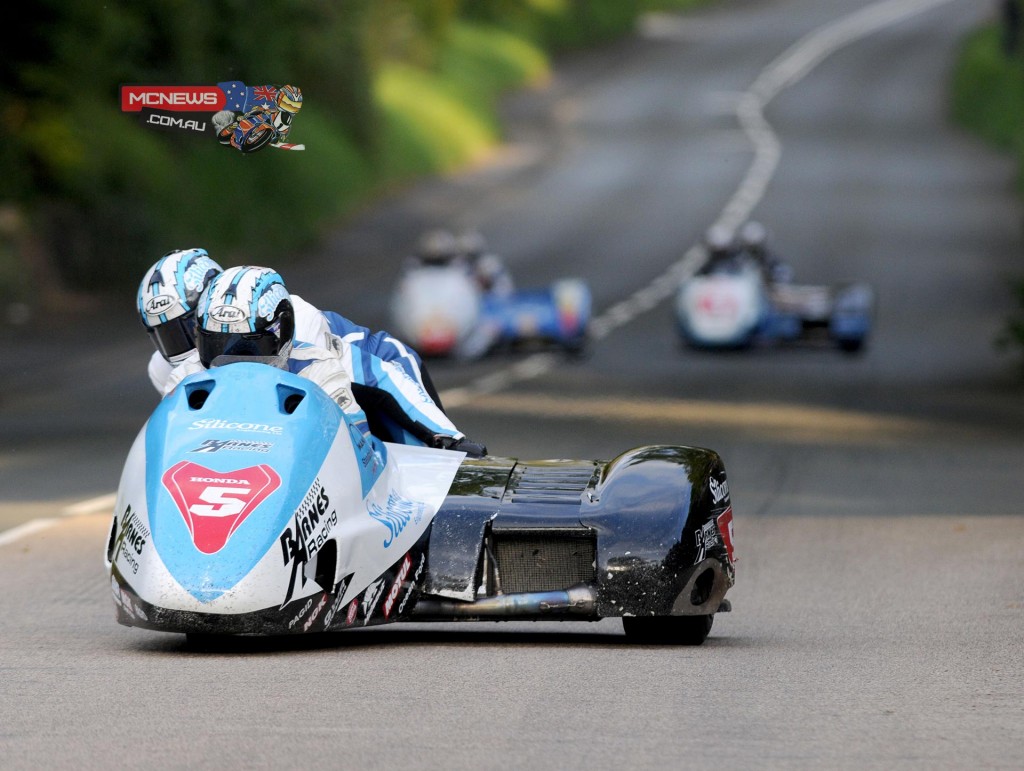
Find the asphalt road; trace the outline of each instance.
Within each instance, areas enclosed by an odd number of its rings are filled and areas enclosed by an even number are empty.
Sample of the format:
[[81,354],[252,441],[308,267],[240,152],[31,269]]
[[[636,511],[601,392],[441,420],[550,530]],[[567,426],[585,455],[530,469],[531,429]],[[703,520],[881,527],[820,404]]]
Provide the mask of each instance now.
[[[441,224],[480,227],[525,286],[573,273],[589,279],[607,334],[583,361],[524,357],[432,366],[459,426],[503,456],[607,458],[640,443],[683,443],[716,448],[730,471],[740,561],[731,614],[719,614],[707,644],[697,649],[628,646],[617,623],[428,625],[375,629],[300,642],[254,642],[212,653],[188,649],[180,637],[125,629],[116,625],[100,558],[108,521],[103,513],[63,518],[65,506],[113,491],[128,445],[155,401],[143,372],[149,344],[124,313],[24,342],[2,365],[5,383],[0,409],[0,529],[52,517],[57,523],[0,544],[0,765],[11,768],[127,765],[172,768],[332,766],[346,768],[663,768],[1018,768],[1024,765],[1024,522],[1020,500],[1024,417],[1017,364],[990,344],[1012,306],[1005,278],[1020,272],[1020,214],[1012,164],[948,125],[945,88],[961,35],[994,12],[994,3],[894,1],[884,8],[920,12],[882,22],[838,45],[835,37],[805,38],[870,3],[846,0],[733,0],[693,15],[646,24],[641,36],[563,61],[549,87],[508,101],[509,144],[486,164],[454,179],[425,182],[382,202],[333,235],[307,265],[285,273],[293,292],[373,326],[387,326],[386,301],[395,269],[422,229]],[[680,349],[667,300],[645,310],[628,301],[680,260],[749,180],[756,148],[736,117],[739,98],[799,40],[833,42],[805,74],[767,102],[762,111],[782,149],[753,207],[802,281],[869,280],[878,294],[877,333],[862,357],[800,348],[715,356]]]

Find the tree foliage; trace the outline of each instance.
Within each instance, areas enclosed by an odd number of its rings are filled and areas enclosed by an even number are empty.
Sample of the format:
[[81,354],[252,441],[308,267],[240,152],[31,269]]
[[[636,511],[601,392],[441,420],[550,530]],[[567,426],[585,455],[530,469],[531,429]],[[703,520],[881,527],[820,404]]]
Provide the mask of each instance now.
[[[630,29],[642,0],[342,0],[332,3],[315,0],[212,0],[202,3],[169,0],[38,0],[21,6],[15,35],[8,35],[0,65],[0,163],[5,181],[0,197],[0,298],[29,294],[35,283],[64,284],[87,290],[131,287],[148,264],[166,249],[203,244],[229,260],[254,248],[296,250],[353,204],[403,176],[452,168],[498,137],[492,106],[499,91],[534,80],[547,68],[541,51],[603,39]],[[293,130],[309,148],[305,153],[260,152],[249,157],[193,137],[147,131],[118,106],[121,84],[210,85],[227,80],[300,85],[307,100]]]

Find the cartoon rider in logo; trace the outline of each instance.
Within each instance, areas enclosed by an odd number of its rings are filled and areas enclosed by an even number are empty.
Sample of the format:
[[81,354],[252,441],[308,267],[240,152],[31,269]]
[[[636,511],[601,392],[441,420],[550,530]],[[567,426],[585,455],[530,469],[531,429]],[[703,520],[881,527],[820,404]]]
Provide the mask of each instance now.
[[261,86],[253,89],[256,95],[268,103],[257,105],[245,113],[236,113],[227,109],[214,115],[212,120],[218,131],[218,139],[222,144],[234,147],[243,153],[251,153],[270,145],[285,145],[294,117],[302,107],[302,93],[298,87],[290,85],[280,86]]

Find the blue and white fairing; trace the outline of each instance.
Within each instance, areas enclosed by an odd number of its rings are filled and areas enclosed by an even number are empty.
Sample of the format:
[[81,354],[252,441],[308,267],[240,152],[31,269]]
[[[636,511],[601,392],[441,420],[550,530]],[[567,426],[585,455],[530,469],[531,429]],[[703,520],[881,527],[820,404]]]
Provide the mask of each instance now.
[[347,622],[389,620],[414,587],[416,569],[422,569],[424,536],[447,492],[464,454],[378,442],[311,381],[261,364],[236,363],[191,376],[161,402],[136,439],[122,474],[107,552],[113,593],[120,623],[178,632],[280,633],[324,630],[346,610]]
[[570,351],[579,351],[585,344],[592,313],[592,299],[589,287],[582,279],[562,278],[543,288],[505,292],[483,291],[462,262],[457,261],[441,265],[421,265],[405,270],[397,286],[391,302],[392,317],[398,334],[423,356],[455,356],[468,359],[479,358],[498,348],[542,344],[559,346]]
[[763,278],[759,268],[751,262],[737,260],[726,267],[694,275],[681,285],[676,300],[676,311],[680,331],[685,340],[695,346],[728,348],[749,345],[768,323],[770,315],[770,307]]
[[799,284],[789,281],[769,280],[762,265],[743,254],[730,259],[715,261],[681,283],[676,299],[676,317],[680,335],[691,346],[708,349],[728,349],[745,348],[756,343],[829,341],[847,351],[857,351],[863,346],[872,326],[873,290],[865,283],[834,286]]
[[571,349],[582,348],[592,313],[592,299],[588,284],[579,279],[562,279],[545,288],[518,290],[506,295],[489,294],[484,297],[477,326],[462,345],[463,355],[473,359],[496,347],[504,345],[511,346],[532,341],[545,341]]

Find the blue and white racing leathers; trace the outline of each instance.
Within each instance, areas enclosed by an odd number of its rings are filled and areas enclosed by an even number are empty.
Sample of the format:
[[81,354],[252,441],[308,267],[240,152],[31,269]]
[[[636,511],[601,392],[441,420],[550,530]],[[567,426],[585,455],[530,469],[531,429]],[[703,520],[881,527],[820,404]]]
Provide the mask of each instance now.
[[[385,361],[393,362],[399,366],[411,377],[422,385],[424,378],[421,359],[416,352],[385,331],[372,332],[369,328],[361,326],[333,311],[322,311],[323,316],[327,319],[331,332],[340,337],[347,343],[363,352]],[[357,376],[357,382],[363,382]]]

